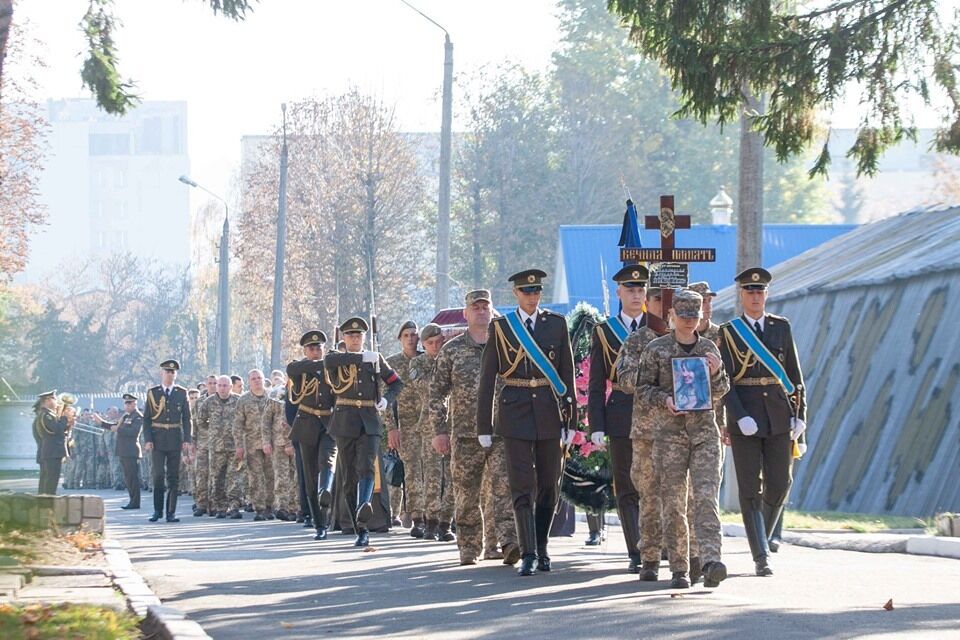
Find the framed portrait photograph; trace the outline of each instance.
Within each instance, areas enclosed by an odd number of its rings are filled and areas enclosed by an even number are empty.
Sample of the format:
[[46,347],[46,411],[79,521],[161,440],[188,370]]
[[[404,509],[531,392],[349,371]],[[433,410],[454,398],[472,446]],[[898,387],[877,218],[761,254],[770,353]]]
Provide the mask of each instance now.
[[703,357],[678,357],[672,359],[673,387],[673,400],[678,411],[704,411],[712,409],[712,400],[709,369],[707,359]]

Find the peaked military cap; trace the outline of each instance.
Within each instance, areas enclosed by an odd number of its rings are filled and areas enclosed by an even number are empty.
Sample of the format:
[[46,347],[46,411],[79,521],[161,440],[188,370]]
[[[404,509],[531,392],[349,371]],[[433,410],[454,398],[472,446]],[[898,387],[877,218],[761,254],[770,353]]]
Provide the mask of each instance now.
[[544,271],[537,269],[529,269],[514,274],[507,279],[513,283],[514,288],[542,287],[542,280],[548,276]]
[[492,304],[492,299],[490,291],[486,289],[478,289],[466,293],[464,300],[465,300],[465,306],[469,306],[478,301],[485,301]]
[[57,392],[55,389],[41,393],[37,396],[38,400],[44,400],[42,399],[52,398],[56,397]]
[[125,393],[121,396],[125,403],[126,402],[136,402],[138,398],[134,395],[129,393]]
[[613,276],[613,280],[619,284],[629,287],[640,287],[645,286],[649,278],[649,273],[647,268],[641,265],[626,265]]
[[419,331],[418,325],[415,321],[411,320],[406,320],[401,326],[398,332],[397,337],[399,340],[404,331],[412,328],[415,332]]
[[327,342],[327,336],[323,331],[317,330],[313,330],[305,333],[300,339],[300,345],[303,347],[325,343]]
[[698,293],[703,297],[714,297],[718,294],[711,290],[708,282],[704,281],[700,281],[689,284],[687,288]]
[[431,322],[424,326],[421,331],[420,336],[422,341],[429,339],[442,334],[442,329],[438,324]]
[[677,317],[684,318],[702,318],[701,309],[703,298],[699,293],[688,289],[685,289],[678,292],[673,299],[673,310]]
[[772,279],[770,272],[761,267],[753,267],[744,270],[735,277],[735,280],[741,289],[752,290],[765,290]]
[[368,324],[362,317],[352,317],[343,322],[340,326],[341,333],[356,333],[368,331]]
[[177,371],[180,369],[180,365],[178,361],[174,359],[169,359],[160,363],[159,368],[172,371]]

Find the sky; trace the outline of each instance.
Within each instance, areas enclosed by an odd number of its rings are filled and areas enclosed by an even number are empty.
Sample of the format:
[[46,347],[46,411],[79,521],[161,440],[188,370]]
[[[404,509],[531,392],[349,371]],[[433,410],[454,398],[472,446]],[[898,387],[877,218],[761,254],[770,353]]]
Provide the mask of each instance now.
[[[412,131],[439,131],[445,33],[398,0],[261,0],[244,22],[236,23],[213,14],[206,0],[116,0],[117,15],[124,21],[116,36],[122,77],[134,79],[139,94],[146,100],[188,100],[188,144],[192,178],[213,191],[228,197],[239,168],[241,136],[269,132],[281,120],[280,104],[312,96],[334,95],[355,86],[394,105],[401,129]],[[535,69],[546,69],[559,36],[554,0],[412,0],[413,4],[448,30],[454,45],[454,73],[508,60]],[[34,70],[40,99],[87,97],[79,76],[85,39],[77,26],[87,7],[87,0],[19,0],[15,5],[15,25],[25,20],[32,39],[39,41],[47,68]],[[192,208],[206,201],[204,194],[192,189]]]

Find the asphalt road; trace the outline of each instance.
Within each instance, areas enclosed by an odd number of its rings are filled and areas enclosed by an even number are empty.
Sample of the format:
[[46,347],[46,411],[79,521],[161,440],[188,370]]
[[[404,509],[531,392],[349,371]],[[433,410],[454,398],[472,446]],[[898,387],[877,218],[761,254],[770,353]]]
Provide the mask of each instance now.
[[[611,529],[607,544],[596,549],[582,546],[586,531],[550,542],[555,571],[523,579],[497,561],[485,561],[473,567],[458,567],[456,545],[414,540],[404,532],[373,535],[374,551],[361,552],[352,547],[353,538],[335,534],[326,542],[314,542],[309,531],[294,523],[238,521],[187,516],[190,499],[181,500],[181,524],[149,523],[151,494],[143,495],[144,510],[132,514],[119,509],[125,498],[118,492],[98,492],[106,498],[109,536],[121,540],[136,568],[165,603],[182,609],[214,638],[243,639],[343,637],[434,638],[630,638],[639,637],[735,639],[850,638],[960,638],[960,561],[932,557],[817,550],[786,545],[773,557],[774,577],[756,578],[744,539],[724,538],[724,559],[732,576],[716,589],[695,588],[679,593],[668,588],[668,581],[642,583],[625,571],[625,548],[618,529]],[[892,598],[895,609],[885,611],[882,605]],[[670,576],[665,565],[660,578]]]

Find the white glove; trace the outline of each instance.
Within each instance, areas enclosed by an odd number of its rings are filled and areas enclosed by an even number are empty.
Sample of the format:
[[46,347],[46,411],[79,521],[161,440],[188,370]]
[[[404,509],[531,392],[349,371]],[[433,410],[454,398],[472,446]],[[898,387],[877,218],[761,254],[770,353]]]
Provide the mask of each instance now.
[[602,431],[596,431],[591,434],[591,441],[594,446],[598,448],[604,447],[604,443],[605,433]]
[[807,444],[803,442],[801,442],[797,444],[799,453],[801,457],[806,454],[807,448]]
[[386,409],[388,405],[388,401],[384,398],[380,398],[377,403],[376,405],[376,409],[381,412],[385,410]]
[[362,353],[362,362],[374,364],[378,362],[379,358],[379,352],[364,350]]
[[752,436],[758,432],[758,426],[755,420],[749,416],[745,416],[737,421],[738,426],[742,434],[746,436]]
[[575,435],[577,431],[574,429],[568,429],[564,428],[561,433],[561,444],[567,446],[572,446],[572,442]]
[[483,448],[490,448],[493,443],[491,435],[478,435],[479,442]]
[[801,419],[791,417],[790,421],[791,429],[791,440],[797,440],[803,432],[804,433],[807,427],[805,421]]

